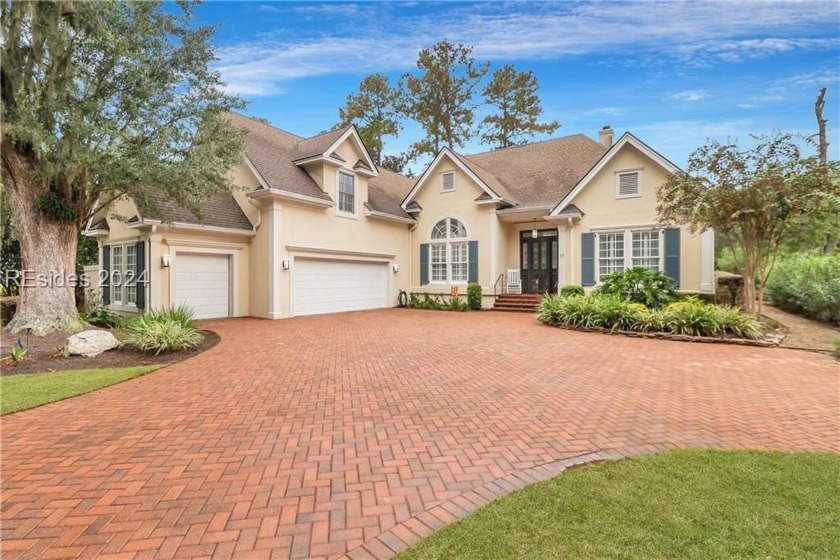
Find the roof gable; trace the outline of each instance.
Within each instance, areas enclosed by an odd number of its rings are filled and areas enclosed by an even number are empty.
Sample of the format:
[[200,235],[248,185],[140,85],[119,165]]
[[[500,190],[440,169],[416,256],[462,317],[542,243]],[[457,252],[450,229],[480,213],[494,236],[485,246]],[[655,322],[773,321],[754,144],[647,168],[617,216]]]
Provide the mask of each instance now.
[[[444,157],[448,157],[457,167],[474,181],[487,195],[491,200],[498,201],[502,201],[502,196],[491,188],[475,171],[476,165],[469,165],[450,148],[444,146],[432,162],[418,179],[414,186],[402,202],[402,207],[405,209],[424,186],[432,175],[433,170],[436,169]],[[489,174],[484,175],[488,178]]]
[[377,167],[364,144],[355,125],[351,125],[322,153],[326,157],[341,158],[334,154],[335,150],[345,142],[349,141],[354,143],[359,153],[363,157],[355,164],[358,169],[361,162],[365,168],[374,175],[379,171]]
[[551,211],[550,216],[554,217],[558,216],[569,206],[574,199],[610,162],[622,149],[629,145],[637,149],[646,156],[669,173],[679,172],[679,168],[663,156],[629,132],[625,132],[619,140],[608,150],[561,200]]

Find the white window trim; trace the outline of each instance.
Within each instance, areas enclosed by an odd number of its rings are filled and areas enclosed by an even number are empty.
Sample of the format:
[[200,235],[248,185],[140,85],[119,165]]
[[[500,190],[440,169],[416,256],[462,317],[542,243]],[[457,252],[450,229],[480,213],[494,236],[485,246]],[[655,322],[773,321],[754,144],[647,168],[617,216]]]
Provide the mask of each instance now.
[[[336,215],[342,217],[355,219],[359,219],[357,214],[359,193],[357,174],[341,169],[336,172],[336,196],[335,203]],[[342,174],[351,177],[353,180],[353,211],[349,212],[341,209],[340,194],[340,183]]]
[[[453,192],[456,190],[455,177],[455,171],[445,171],[440,173],[441,181],[441,192],[446,193]],[[448,174],[452,176],[452,187],[448,189],[444,187],[445,183],[445,178]]]
[[[630,169],[620,170],[615,172],[615,195],[616,199],[623,199],[638,198],[642,196],[643,174],[643,168],[637,168],[635,169]],[[638,188],[637,192],[635,194],[625,195],[620,195],[620,179],[622,175],[634,174],[633,173],[637,174]]]
[[[129,284],[126,280],[125,266],[127,261],[127,248],[134,245],[136,250],[136,241],[119,243],[109,243],[110,251],[110,269],[110,276],[108,279],[108,287],[110,298],[109,308],[120,310],[136,310],[137,288],[137,271],[138,265],[136,251],[135,254],[135,268],[132,282],[135,287],[135,301],[131,302],[123,301],[127,298]],[[119,276],[121,284],[121,291],[122,295],[120,300],[115,300],[115,290],[114,273],[115,269],[114,250],[115,247],[121,247],[121,262],[119,268]]]
[[654,231],[658,232],[659,240],[659,271],[664,273],[664,229],[658,228],[641,228],[623,229],[617,228],[615,229],[601,230],[594,232],[596,237],[595,242],[595,282],[598,286],[601,282],[600,263],[601,259],[600,254],[600,235],[609,234],[622,234],[624,239],[624,271],[633,268],[633,257],[632,236],[633,232]]
[[[430,284],[439,285],[452,285],[465,286],[469,284],[470,241],[469,232],[465,223],[461,218],[449,216],[435,221],[432,227],[432,233],[439,222],[445,220],[447,221],[446,233],[447,237],[443,239],[432,239],[431,233],[429,237],[429,245],[428,276]],[[453,281],[452,266],[453,268],[452,249],[452,244],[462,243],[466,245],[466,256],[467,274],[465,280]],[[446,271],[445,280],[434,280],[433,270],[432,249],[432,245],[444,245],[446,249],[445,254],[446,259],[445,263]],[[466,230],[467,236],[454,238],[450,237],[449,220],[457,220]]]

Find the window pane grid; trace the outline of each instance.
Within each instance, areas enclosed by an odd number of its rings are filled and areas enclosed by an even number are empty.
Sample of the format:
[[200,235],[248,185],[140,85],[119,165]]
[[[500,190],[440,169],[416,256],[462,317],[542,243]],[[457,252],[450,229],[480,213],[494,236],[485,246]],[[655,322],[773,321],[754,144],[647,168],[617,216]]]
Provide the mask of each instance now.
[[124,272],[126,296],[126,303],[132,304],[136,303],[136,276],[137,264],[136,245],[130,244],[125,246],[125,268]]
[[452,258],[451,270],[451,282],[467,282],[468,278],[468,247],[467,243],[460,242],[450,244]]
[[632,232],[632,263],[633,267],[637,267],[646,268],[652,270],[659,270],[660,263],[659,242],[659,232],[651,231]]
[[339,173],[339,191],[338,195],[339,203],[339,210],[343,212],[354,213],[355,211],[355,193],[354,176],[343,173]]
[[623,233],[608,233],[599,235],[599,275],[604,276],[616,272],[620,272],[624,270],[624,238]]
[[114,245],[111,249],[111,278],[109,278],[111,285],[111,300],[115,303],[122,303],[123,299],[123,284],[124,278],[122,273],[123,261],[123,245]]
[[469,271],[469,247],[467,241],[453,241],[467,238],[467,232],[465,227],[460,221],[453,218],[445,218],[437,223],[432,230],[431,239],[436,242],[432,243],[430,249],[431,253],[429,261],[431,281],[436,282],[464,283],[468,281]]
[[439,282],[445,282],[446,280],[447,265],[446,252],[446,244],[433,244],[431,247],[431,271],[432,281]]

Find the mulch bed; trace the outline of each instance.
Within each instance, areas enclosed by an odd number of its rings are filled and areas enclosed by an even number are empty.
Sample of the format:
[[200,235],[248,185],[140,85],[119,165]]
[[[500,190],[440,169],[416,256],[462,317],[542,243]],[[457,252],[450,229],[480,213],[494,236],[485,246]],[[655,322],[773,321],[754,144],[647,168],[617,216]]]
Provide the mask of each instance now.
[[[65,341],[73,333],[55,332],[43,337],[29,336],[29,347],[25,359],[18,364],[4,365],[0,370],[0,376],[28,373],[84,369],[128,367],[157,364],[167,365],[179,362],[199,354],[213,347],[221,340],[215,332],[204,330],[204,342],[199,346],[192,349],[178,352],[162,353],[156,356],[127,346],[102,353],[95,357],[72,356],[64,357],[63,350]],[[18,344],[19,338],[26,346],[27,338],[25,333],[12,334],[4,329],[0,346],[0,355],[4,356],[8,355],[10,348]]]

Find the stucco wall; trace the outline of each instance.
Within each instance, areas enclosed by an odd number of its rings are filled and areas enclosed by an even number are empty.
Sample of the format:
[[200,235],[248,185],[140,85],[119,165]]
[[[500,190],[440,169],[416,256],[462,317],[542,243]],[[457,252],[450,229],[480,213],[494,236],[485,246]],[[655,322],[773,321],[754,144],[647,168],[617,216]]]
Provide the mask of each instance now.
[[[449,217],[458,219],[466,226],[469,241],[478,241],[478,262],[479,282],[486,290],[490,288],[495,280],[490,269],[491,235],[491,206],[476,204],[475,199],[485,192],[447,156],[444,156],[428,174],[428,179],[413,199],[422,207],[417,226],[412,232],[411,279],[411,290],[415,292],[450,292],[451,284],[430,282],[426,285],[420,285],[420,260],[419,245],[431,241],[432,228],[441,220]],[[450,192],[441,192],[441,173],[455,172],[455,190]],[[460,293],[466,294],[466,283],[457,285]],[[500,258],[496,268],[503,268],[503,262]],[[497,255],[502,253],[500,243]]]
[[[579,284],[581,280],[581,233],[607,228],[630,229],[634,226],[648,227],[657,225],[656,196],[658,188],[668,180],[668,173],[635,147],[627,145],[610,161],[572,201],[585,215],[575,226],[571,236],[573,259],[568,260],[572,275],[569,282]],[[684,291],[701,291],[701,239],[699,235],[691,235],[684,226],[681,230],[680,265],[680,289]],[[641,169],[641,197],[618,199],[616,195],[616,173]]]

